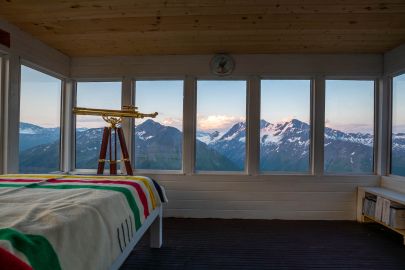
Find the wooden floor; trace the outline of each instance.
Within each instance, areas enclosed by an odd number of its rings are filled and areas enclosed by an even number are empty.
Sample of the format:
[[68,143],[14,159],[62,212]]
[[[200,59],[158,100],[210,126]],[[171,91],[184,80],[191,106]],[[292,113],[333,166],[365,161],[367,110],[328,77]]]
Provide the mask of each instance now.
[[148,239],[146,235],[134,250],[121,269],[125,270],[132,269],[219,269],[223,270],[232,269],[376,269],[380,270],[397,269],[405,270],[405,248],[401,237],[376,224],[363,224],[347,221],[301,221],[229,220],[207,219],[178,219],[170,218],[164,220],[164,246],[160,249],[150,249],[148,245]]

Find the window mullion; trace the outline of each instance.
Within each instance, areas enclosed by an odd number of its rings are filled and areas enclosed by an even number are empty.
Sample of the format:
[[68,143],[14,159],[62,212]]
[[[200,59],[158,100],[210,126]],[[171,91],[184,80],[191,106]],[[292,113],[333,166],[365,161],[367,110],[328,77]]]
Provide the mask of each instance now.
[[260,77],[253,77],[248,80],[247,101],[247,124],[246,143],[247,141],[246,150],[246,154],[247,158],[246,161],[247,175],[257,175],[259,172],[260,156],[259,158],[260,144],[260,104]]
[[62,90],[61,123],[61,139],[62,143],[61,150],[61,168],[63,172],[68,172],[74,169],[74,145],[75,141],[74,132],[74,116],[72,112],[74,105],[74,83],[71,79],[66,79],[63,83]]
[[17,173],[19,169],[19,131],[20,109],[20,75],[21,73],[20,60],[19,56],[11,55],[9,59],[8,85],[5,90],[5,121],[5,141],[7,142],[4,146],[4,151],[5,155],[4,157],[5,161],[4,173]]
[[196,136],[196,82],[195,78],[191,77],[186,77],[184,83],[184,89],[183,112],[183,172],[186,174],[192,174],[194,171],[195,160]]
[[[133,161],[135,157],[132,148],[133,142],[134,118],[123,118],[122,127],[129,155],[130,160]],[[133,83],[132,79],[128,77],[124,77],[122,81],[122,98],[121,102],[122,106],[134,105],[135,103],[134,96],[135,96],[134,92]],[[126,174],[125,164],[121,161],[120,168],[122,173]],[[122,152],[121,153],[121,157],[123,157]]]
[[313,174],[318,175],[322,175],[324,172],[324,139],[325,117],[325,80],[324,76],[317,76],[313,82],[312,115],[312,160]]
[[4,143],[4,139],[3,141],[4,135],[4,101],[6,85],[5,83],[6,81],[6,60],[4,56],[0,54],[0,174],[3,173],[3,169]]
[[388,166],[389,164],[388,159],[389,154],[390,128],[389,122],[390,102],[390,82],[389,84],[390,79],[387,76],[376,81],[376,98],[375,100],[376,104],[375,108],[376,118],[376,141],[375,170],[378,175],[387,175],[389,172]]

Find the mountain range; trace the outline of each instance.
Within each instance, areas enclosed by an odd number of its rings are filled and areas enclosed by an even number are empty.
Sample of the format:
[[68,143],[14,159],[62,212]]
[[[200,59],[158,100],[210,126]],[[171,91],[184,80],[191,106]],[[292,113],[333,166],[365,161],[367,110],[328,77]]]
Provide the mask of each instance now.
[[[310,125],[296,119],[281,123],[270,123],[264,120],[260,121],[260,171],[279,171],[306,172],[310,170]],[[181,170],[182,164],[182,132],[174,127],[166,126],[152,120],[148,120],[135,127],[135,167],[145,169]],[[246,125],[243,121],[235,124],[225,132],[216,131],[210,132],[197,131],[195,170],[220,171],[244,171],[246,139]],[[325,171],[330,172],[372,172],[373,166],[373,148],[374,140],[373,135],[365,133],[346,133],[335,129],[325,128]],[[20,172],[48,172],[58,170],[59,156],[59,142],[60,132],[58,128],[45,128],[26,123],[20,123]],[[96,168],[102,132],[102,128],[76,130],[76,168]],[[399,174],[405,174],[405,169],[403,165],[405,161],[405,134],[400,133],[393,136],[393,155],[396,161],[393,165]]]

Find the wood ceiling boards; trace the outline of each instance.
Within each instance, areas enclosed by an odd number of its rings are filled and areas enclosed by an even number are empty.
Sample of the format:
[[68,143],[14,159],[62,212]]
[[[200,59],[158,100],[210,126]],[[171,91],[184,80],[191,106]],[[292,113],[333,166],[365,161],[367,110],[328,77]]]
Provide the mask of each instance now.
[[70,56],[154,55],[179,54],[208,54],[223,52],[235,54],[264,53],[383,53],[405,42],[405,0],[388,0],[384,1],[368,0],[209,0],[140,0],[136,1],[122,0],[109,1],[17,0],[0,0],[0,17],[34,36],[51,46]]

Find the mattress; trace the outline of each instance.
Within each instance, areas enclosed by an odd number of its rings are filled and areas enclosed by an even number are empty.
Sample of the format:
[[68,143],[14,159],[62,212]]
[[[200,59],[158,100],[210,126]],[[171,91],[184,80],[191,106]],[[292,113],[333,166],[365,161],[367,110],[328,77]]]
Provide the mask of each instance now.
[[143,176],[92,176],[48,175],[0,175],[0,258],[10,263],[15,260],[14,268],[19,263],[23,268],[18,269],[52,270],[63,269],[108,269],[121,254],[152,211],[161,206],[167,200],[163,189],[151,179]]

